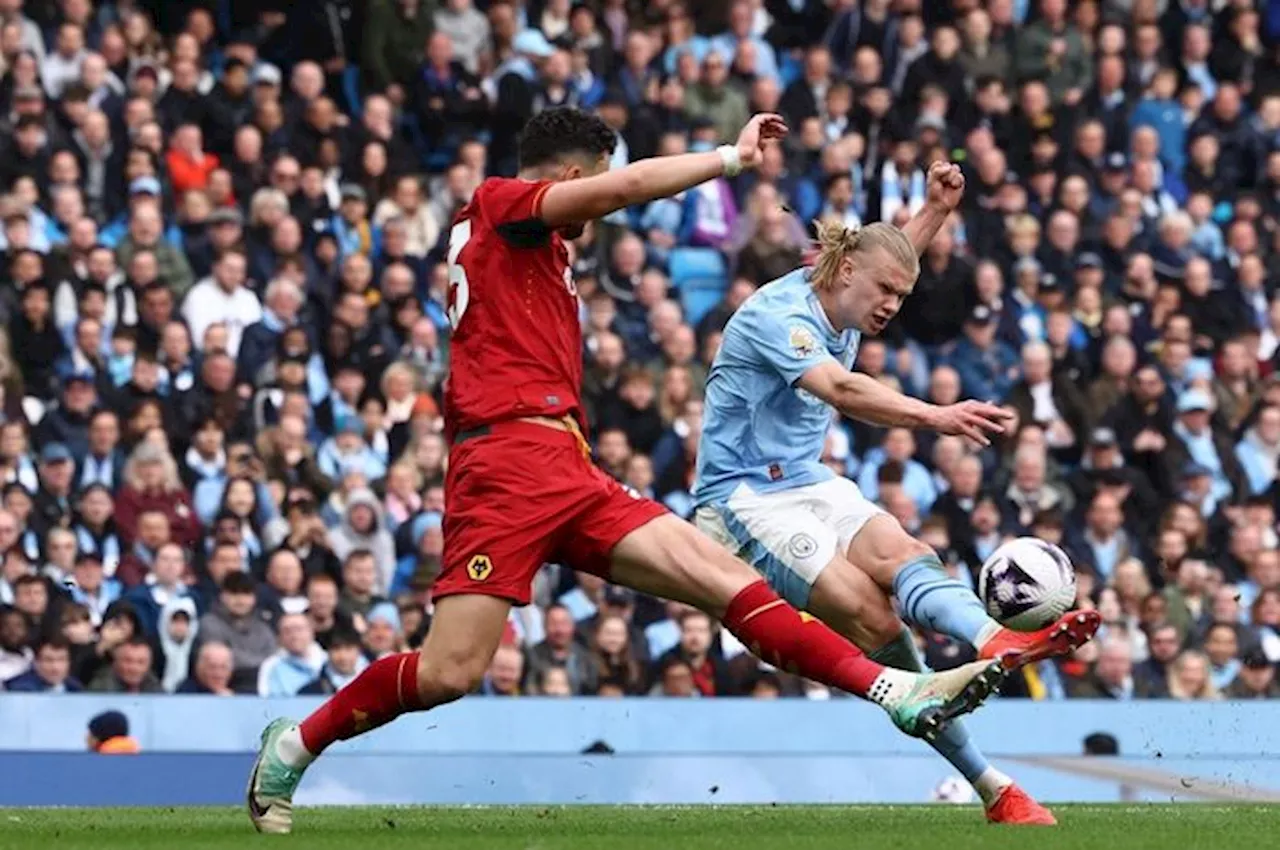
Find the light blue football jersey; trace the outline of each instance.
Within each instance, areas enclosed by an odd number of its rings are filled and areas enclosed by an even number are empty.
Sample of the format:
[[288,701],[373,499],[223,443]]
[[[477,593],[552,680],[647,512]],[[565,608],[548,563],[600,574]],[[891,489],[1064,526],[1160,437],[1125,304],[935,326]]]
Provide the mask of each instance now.
[[850,369],[856,356],[861,334],[855,330],[837,331],[830,322],[812,290],[807,269],[799,269],[761,288],[740,307],[728,324],[708,379],[694,493],[698,505],[723,502],[741,482],[760,492],[795,488],[835,477],[820,461],[831,419],[831,406],[794,385],[809,369],[833,360]]

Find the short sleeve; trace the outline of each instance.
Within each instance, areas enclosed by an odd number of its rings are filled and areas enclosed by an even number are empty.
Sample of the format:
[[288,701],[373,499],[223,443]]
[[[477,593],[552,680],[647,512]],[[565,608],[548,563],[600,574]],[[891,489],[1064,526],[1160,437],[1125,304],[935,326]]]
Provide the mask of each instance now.
[[739,329],[747,346],[754,350],[763,363],[780,374],[788,385],[793,385],[810,369],[834,360],[823,341],[822,330],[813,318],[797,312],[775,315],[761,309],[750,309],[742,312],[738,319]]
[[542,198],[553,182],[498,178],[488,181],[483,187],[483,208],[493,230],[514,247],[523,248],[542,247],[548,243],[552,231],[540,219]]

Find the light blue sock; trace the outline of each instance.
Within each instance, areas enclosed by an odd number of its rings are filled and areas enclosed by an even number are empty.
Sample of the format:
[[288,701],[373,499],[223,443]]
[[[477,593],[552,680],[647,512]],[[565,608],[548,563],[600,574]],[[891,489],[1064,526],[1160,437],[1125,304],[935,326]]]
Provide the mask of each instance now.
[[[951,764],[986,797],[978,781],[991,766],[977,746],[971,739],[964,724],[959,719],[951,722],[942,734],[931,743],[932,747]],[[882,665],[923,673],[926,669],[916,650],[915,642],[909,630],[904,629],[895,640],[867,656]]]
[[989,617],[977,596],[963,583],[947,574],[936,555],[925,555],[909,561],[898,570],[894,577],[893,588],[904,618],[911,624],[964,641],[978,649],[1000,626]]

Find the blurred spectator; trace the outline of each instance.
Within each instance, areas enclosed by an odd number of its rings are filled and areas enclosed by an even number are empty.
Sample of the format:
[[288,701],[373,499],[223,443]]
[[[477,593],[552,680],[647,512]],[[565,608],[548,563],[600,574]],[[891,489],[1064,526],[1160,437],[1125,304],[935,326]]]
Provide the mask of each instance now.
[[1212,681],[1209,661],[1203,653],[1193,650],[1186,650],[1177,657],[1170,667],[1168,688],[1170,697],[1177,700],[1212,700],[1220,698],[1220,693]]
[[519,696],[522,692],[522,682],[525,674],[523,654],[512,645],[503,645],[498,647],[480,686],[479,693],[488,696]]
[[596,667],[597,688],[608,682],[620,688],[624,694],[635,695],[640,693],[643,681],[641,667],[634,654],[626,619],[618,616],[607,616],[600,619],[596,626],[592,650]]
[[592,693],[596,687],[598,672],[586,649],[575,641],[575,621],[569,610],[561,605],[552,605],[546,612],[543,624],[546,636],[543,642],[529,650],[529,674],[540,678],[546,669],[553,666],[565,668],[572,692],[576,694]]
[[1274,666],[1260,650],[1250,650],[1244,654],[1239,672],[1229,685],[1223,691],[1223,696],[1228,699],[1273,699],[1280,698],[1280,684],[1276,680],[1276,671]]
[[233,687],[238,692],[255,691],[260,666],[277,650],[276,637],[258,609],[253,579],[243,572],[232,572],[223,579],[217,600],[208,612],[201,617],[198,625],[202,641],[212,641],[226,644],[231,649],[233,657]]
[[1115,639],[1104,639],[1097,651],[1097,662],[1094,671],[1084,679],[1070,687],[1069,696],[1079,698],[1130,700],[1136,696],[1129,644]]
[[197,651],[190,676],[177,686],[175,693],[182,694],[198,694],[222,696],[234,695],[231,685],[234,661],[232,651],[225,643],[207,641],[202,643]]
[[663,689],[667,689],[668,674],[673,675],[677,680],[681,680],[679,675],[670,671],[669,662],[676,660],[683,664],[691,676],[693,686],[701,696],[731,695],[735,691],[727,667],[717,647],[713,646],[712,624],[710,618],[702,612],[688,611],[681,616],[679,622],[680,631],[679,644],[656,661]]
[[58,693],[70,693],[79,692],[82,688],[81,684],[70,676],[70,647],[63,638],[49,638],[40,641],[35,648],[32,666],[28,671],[4,682],[3,690],[13,692]]
[[180,685],[187,680],[192,670],[192,657],[198,635],[198,626],[195,600],[189,596],[174,596],[166,601],[161,610],[156,634],[160,649],[161,684],[165,691],[171,693],[176,692]]
[[353,630],[348,628],[335,630],[330,637],[327,649],[327,657],[318,676],[299,690],[299,694],[317,694],[326,695],[334,693],[357,676],[368,663],[362,651],[360,636]]
[[0,608],[0,680],[7,681],[23,674],[31,668],[33,654],[29,645],[29,627],[26,617],[18,610],[11,608]]
[[381,595],[385,595],[391,587],[396,567],[395,548],[392,535],[384,526],[383,508],[371,490],[360,489],[347,495],[344,517],[340,525],[329,534],[329,548],[338,559],[345,561],[357,550],[372,558],[375,572],[374,589]]
[[110,666],[102,668],[89,683],[88,690],[96,692],[117,693],[163,693],[160,680],[152,670],[153,652],[149,643],[138,635],[123,641],[113,652]]
[[133,754],[140,751],[138,743],[129,736],[129,723],[127,717],[119,711],[111,710],[97,715],[90,720],[86,737],[87,748],[92,752],[103,754]]
[[325,652],[315,641],[309,620],[303,614],[286,614],[280,618],[277,624],[279,649],[264,660],[258,670],[257,693],[261,696],[294,696],[318,675],[326,660]]

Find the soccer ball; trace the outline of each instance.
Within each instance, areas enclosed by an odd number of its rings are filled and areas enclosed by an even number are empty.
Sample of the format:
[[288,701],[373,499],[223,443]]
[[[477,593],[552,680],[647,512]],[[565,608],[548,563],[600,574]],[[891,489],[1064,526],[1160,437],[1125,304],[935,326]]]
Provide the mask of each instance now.
[[1033,631],[1045,627],[1059,618],[1073,606],[1076,594],[1076,578],[1070,559],[1059,547],[1036,538],[1022,537],[1005,543],[997,548],[982,566],[978,578],[978,594],[991,617],[1007,627],[1019,631]]

